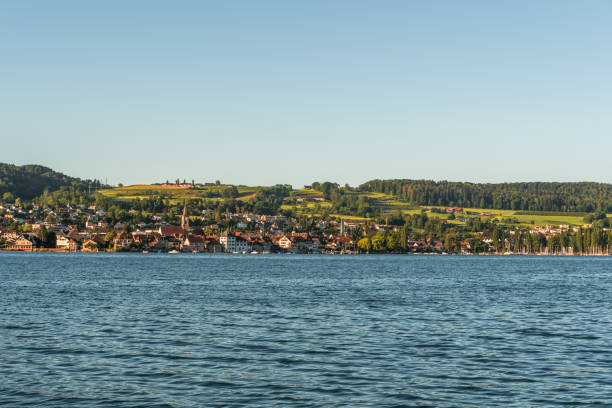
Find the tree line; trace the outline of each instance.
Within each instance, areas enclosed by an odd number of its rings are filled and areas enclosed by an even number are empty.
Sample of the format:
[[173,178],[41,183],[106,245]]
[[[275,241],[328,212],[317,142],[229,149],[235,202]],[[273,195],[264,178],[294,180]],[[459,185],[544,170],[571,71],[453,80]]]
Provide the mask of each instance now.
[[473,253],[513,253],[518,254],[541,253],[556,255],[567,254],[596,255],[609,255],[612,251],[612,230],[596,226],[579,228],[548,235],[523,228],[509,228],[494,221],[482,221],[475,219],[463,226],[450,224],[436,217],[429,218],[426,214],[416,214],[406,217],[403,225],[390,231],[378,231],[371,229],[363,236],[360,231],[354,238],[358,248],[363,252],[401,253],[410,251],[408,240],[418,240],[432,244],[441,243],[439,250],[449,253],[460,253],[464,248]]
[[579,212],[612,211],[612,184],[585,182],[534,182],[487,184],[475,183],[404,179],[382,180],[370,180],[358,187],[359,191],[384,193],[399,197],[416,205],[446,206],[535,211]]

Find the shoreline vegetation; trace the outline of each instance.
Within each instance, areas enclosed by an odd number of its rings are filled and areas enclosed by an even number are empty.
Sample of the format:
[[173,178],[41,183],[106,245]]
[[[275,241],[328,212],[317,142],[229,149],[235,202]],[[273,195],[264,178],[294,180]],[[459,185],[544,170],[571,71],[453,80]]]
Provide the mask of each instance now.
[[372,180],[355,187],[329,182],[318,182],[296,189],[290,185],[252,186],[226,184],[220,181],[200,182],[174,179],[147,185],[110,186],[98,180],[84,180],[67,176],[42,166],[15,166],[0,163],[0,250],[43,252],[113,252],[280,253],[475,254],[612,255],[612,232],[609,215],[612,211],[612,185],[592,182],[564,183],[510,183],[486,184],[404,179],[388,180]]

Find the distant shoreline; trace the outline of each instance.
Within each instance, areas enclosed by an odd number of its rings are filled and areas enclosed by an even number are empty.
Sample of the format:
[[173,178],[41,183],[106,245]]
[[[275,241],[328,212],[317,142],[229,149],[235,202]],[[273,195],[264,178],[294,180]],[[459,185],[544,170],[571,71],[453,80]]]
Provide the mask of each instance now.
[[211,255],[218,256],[241,255],[257,256],[266,255],[307,256],[327,255],[332,256],[378,255],[385,256],[443,256],[462,257],[485,256],[510,257],[610,257],[612,254],[592,254],[544,253],[467,253],[460,254],[450,253],[285,253],[281,252],[261,254],[242,253],[238,254],[222,252],[199,252],[195,253],[189,252],[180,252],[176,253],[162,252],[123,251],[72,251],[61,249],[15,250],[0,249],[0,253],[16,253],[31,254],[35,253],[80,254],[118,254],[161,255]]

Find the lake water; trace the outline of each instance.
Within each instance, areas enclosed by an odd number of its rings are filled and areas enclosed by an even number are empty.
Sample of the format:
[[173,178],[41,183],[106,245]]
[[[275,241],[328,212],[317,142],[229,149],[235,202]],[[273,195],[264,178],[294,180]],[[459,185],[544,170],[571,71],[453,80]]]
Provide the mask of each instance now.
[[0,254],[0,407],[27,407],[198,407],[255,406],[259,407],[400,406],[465,407],[504,406],[612,406],[612,258],[408,256],[185,255],[131,254]]

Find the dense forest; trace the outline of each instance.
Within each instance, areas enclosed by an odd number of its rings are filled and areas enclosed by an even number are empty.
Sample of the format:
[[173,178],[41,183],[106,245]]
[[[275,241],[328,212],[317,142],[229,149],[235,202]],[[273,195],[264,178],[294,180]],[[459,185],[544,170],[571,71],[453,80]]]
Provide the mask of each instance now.
[[417,205],[452,206],[497,209],[539,211],[581,212],[612,211],[612,185],[608,184],[589,182],[538,182],[483,184],[457,182],[422,180],[394,179],[396,180],[373,180],[361,185],[358,190],[383,193],[394,195]]
[[45,191],[50,192],[62,189],[79,190],[85,191],[89,189],[102,187],[99,181],[82,180],[77,178],[70,177],[46,167],[38,165],[28,165],[18,166],[10,164],[0,163],[0,197],[5,197],[5,201],[12,201],[11,198],[19,198],[23,200],[30,200],[42,195]]

